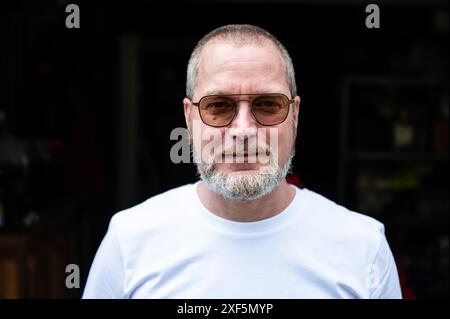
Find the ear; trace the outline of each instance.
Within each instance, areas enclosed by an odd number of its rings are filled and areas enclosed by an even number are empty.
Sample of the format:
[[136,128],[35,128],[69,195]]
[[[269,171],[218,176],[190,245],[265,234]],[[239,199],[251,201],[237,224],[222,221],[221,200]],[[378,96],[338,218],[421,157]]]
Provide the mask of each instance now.
[[192,105],[190,100],[188,98],[184,98],[183,101],[184,114],[185,118],[186,125],[189,130],[191,129],[191,109],[192,109],[191,105]]
[[296,127],[297,129],[298,125],[298,120],[300,109],[300,104],[301,100],[300,96],[296,96],[294,99],[294,104],[293,115]]

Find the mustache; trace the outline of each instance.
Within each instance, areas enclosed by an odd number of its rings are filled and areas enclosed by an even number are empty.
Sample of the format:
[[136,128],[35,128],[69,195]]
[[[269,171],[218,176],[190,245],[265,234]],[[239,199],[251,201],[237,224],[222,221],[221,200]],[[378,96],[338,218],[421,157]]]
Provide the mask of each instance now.
[[272,162],[277,150],[275,147],[273,150],[271,146],[263,141],[259,143],[256,141],[253,143],[248,141],[236,139],[233,144],[221,143],[220,142],[215,145],[209,145],[209,150],[203,149],[197,153],[194,147],[190,148],[193,154],[194,161],[213,167],[214,164],[223,163],[229,163],[230,159],[233,164],[235,160],[239,161],[244,159],[238,159],[247,155],[249,163],[253,163],[254,160],[264,163],[268,161]]
[[270,147],[266,144],[252,145],[247,145],[244,143],[237,143],[231,147],[219,149],[215,150],[213,156],[214,160],[218,159],[222,159],[223,157],[234,156],[270,156],[272,152]]

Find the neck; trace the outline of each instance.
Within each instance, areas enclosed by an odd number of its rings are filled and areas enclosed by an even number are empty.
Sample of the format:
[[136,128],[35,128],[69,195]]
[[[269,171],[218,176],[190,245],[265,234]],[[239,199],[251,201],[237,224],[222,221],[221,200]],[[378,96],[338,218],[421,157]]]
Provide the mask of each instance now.
[[291,202],[295,195],[295,190],[284,180],[280,185],[275,188],[272,192],[262,197],[252,201],[237,201],[224,198],[223,196],[213,191],[204,182],[198,183],[197,193],[202,204],[211,212],[223,218],[234,221],[247,222],[262,220],[276,215],[283,211]]

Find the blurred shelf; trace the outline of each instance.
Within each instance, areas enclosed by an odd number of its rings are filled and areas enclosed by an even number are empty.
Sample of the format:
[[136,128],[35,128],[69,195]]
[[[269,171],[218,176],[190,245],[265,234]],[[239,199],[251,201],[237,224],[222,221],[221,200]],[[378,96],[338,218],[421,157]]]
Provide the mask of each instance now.
[[79,239],[78,234],[79,216],[78,205],[71,203],[56,205],[48,210],[46,216],[28,228],[12,229],[0,228],[0,299],[7,298],[71,298],[74,292],[65,287],[66,265],[78,262],[78,245]]

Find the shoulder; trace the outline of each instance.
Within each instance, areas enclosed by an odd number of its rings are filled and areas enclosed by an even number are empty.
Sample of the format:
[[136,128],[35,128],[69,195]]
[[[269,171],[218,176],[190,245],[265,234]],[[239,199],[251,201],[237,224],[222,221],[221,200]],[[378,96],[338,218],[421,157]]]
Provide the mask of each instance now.
[[327,242],[333,244],[334,249],[342,249],[345,253],[352,249],[354,253],[359,252],[370,259],[374,258],[382,242],[385,238],[384,231],[384,225],[376,219],[361,213],[353,211],[313,191],[306,189],[301,189],[308,202],[305,218],[309,227],[313,229]]
[[187,217],[185,213],[189,205],[188,201],[192,200],[192,193],[196,184],[187,184],[167,191],[154,196],[139,204],[119,212],[114,215],[111,220],[111,224],[117,229],[118,234],[121,239],[130,239],[138,237],[143,234],[150,234],[154,231],[172,227],[177,224],[182,224]]
[[346,229],[350,228],[356,231],[360,229],[362,233],[380,232],[384,232],[384,228],[383,224],[374,218],[358,212],[352,211],[345,207],[309,189],[301,189],[308,201],[309,217],[321,222],[325,226],[330,225],[328,226],[335,228],[338,226],[342,229]]
[[369,298],[396,298],[401,297],[395,263],[384,233],[385,229],[383,224],[377,220],[364,214],[352,211],[321,195],[304,188],[302,192],[306,203],[303,216],[299,219],[304,225],[299,224],[308,234],[307,240],[310,245],[311,256],[315,256],[318,267],[328,267],[326,273],[333,274],[338,288],[344,295],[353,296],[363,296]]

